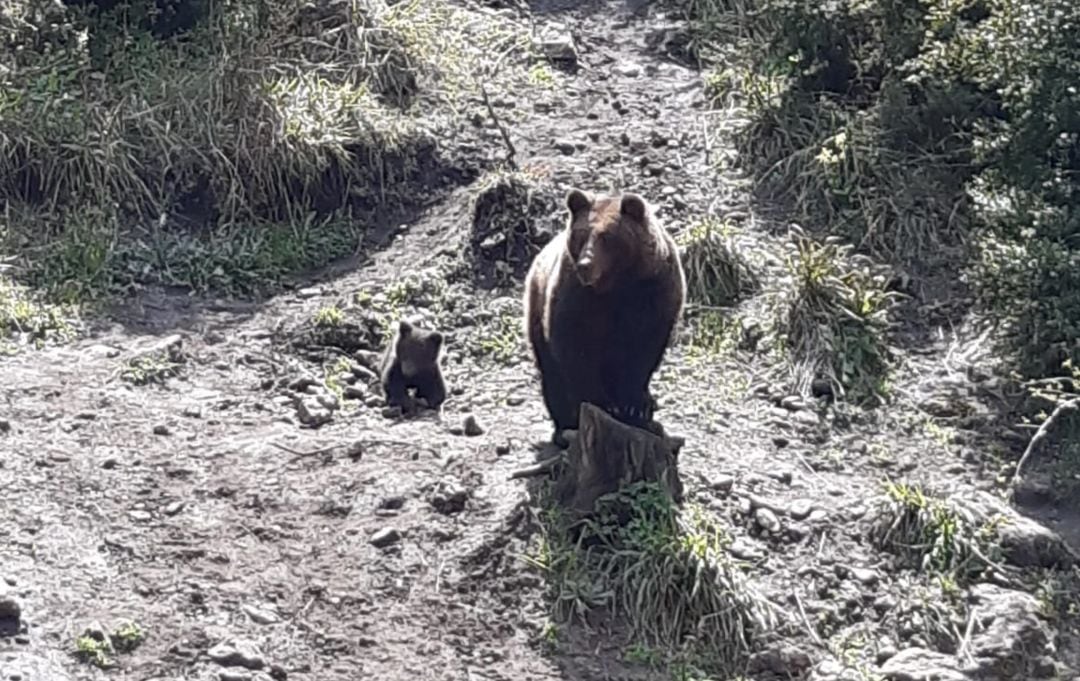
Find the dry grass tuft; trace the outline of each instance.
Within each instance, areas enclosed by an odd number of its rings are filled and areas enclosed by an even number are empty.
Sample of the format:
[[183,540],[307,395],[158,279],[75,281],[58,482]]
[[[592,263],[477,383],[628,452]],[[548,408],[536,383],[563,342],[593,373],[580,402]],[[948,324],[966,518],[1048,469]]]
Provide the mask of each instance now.
[[828,238],[821,244],[793,226],[789,235],[786,257],[788,280],[783,284],[784,300],[778,313],[777,328],[788,361],[791,384],[798,393],[806,395],[813,391],[816,382],[825,381],[835,396],[860,401],[873,401],[883,398],[887,392],[886,382],[892,359],[886,337],[889,329],[888,313],[898,294],[885,290],[886,278],[867,258],[849,258],[851,246],[840,245],[838,238]]
[[693,304],[708,307],[728,307],[734,305],[746,296],[758,292],[761,286],[760,278],[734,239],[731,226],[707,215],[681,234],[678,240],[686,276],[688,300]]

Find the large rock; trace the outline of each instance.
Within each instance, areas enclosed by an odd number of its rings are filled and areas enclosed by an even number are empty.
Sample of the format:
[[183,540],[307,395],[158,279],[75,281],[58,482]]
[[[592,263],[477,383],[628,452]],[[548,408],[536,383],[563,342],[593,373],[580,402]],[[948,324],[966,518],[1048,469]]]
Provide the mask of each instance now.
[[1039,523],[1022,515],[1004,501],[987,492],[971,490],[956,495],[954,501],[958,506],[968,509],[979,521],[987,523],[997,520],[998,541],[1002,549],[1003,556],[1008,563],[1020,567],[1062,568],[1069,567],[1078,562],[1078,558],[1063,539],[1054,531]]
[[971,589],[969,597],[977,625],[968,649],[974,661],[965,670],[978,678],[1028,680],[1046,674],[1044,659],[1054,653],[1051,634],[1042,618],[1039,603],[1032,595],[988,584],[978,584]]
[[883,664],[879,673],[888,681],[970,681],[969,677],[961,671],[955,659],[951,656],[920,648],[909,648],[898,653]]

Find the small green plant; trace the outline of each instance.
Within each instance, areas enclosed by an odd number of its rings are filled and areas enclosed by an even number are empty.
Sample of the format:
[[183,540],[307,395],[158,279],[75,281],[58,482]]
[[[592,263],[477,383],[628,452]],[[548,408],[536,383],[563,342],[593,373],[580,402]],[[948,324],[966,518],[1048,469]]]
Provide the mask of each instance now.
[[480,355],[487,357],[500,364],[509,365],[516,363],[520,355],[522,344],[522,331],[520,319],[510,311],[505,311],[494,316],[491,323],[480,330],[480,335],[477,341],[477,348]]
[[136,622],[125,622],[116,628],[112,635],[112,642],[116,650],[122,652],[131,652],[145,641],[146,635],[142,628]]
[[662,652],[639,643],[630,646],[624,653],[624,657],[627,661],[632,663],[650,667],[656,667],[661,664],[663,657]]
[[535,87],[549,89],[554,87],[555,81],[554,75],[550,67],[546,62],[538,61],[531,66],[528,72],[528,82]]
[[341,309],[335,305],[320,307],[313,316],[313,321],[316,326],[322,328],[335,328],[341,325],[345,320],[345,314]]
[[954,590],[957,584],[965,583],[996,563],[1000,550],[997,540],[997,528],[1004,518],[996,517],[984,519],[964,505],[933,497],[916,485],[889,482],[885,484],[883,497],[879,503],[872,536],[877,546],[898,554],[920,569],[943,578],[940,585],[944,594]]
[[742,318],[722,310],[708,309],[695,313],[688,321],[691,331],[688,351],[691,358],[701,357],[709,359],[732,354],[740,344],[743,332]]
[[121,379],[134,385],[141,386],[153,384],[163,384],[167,379],[178,376],[182,367],[182,363],[170,355],[147,355],[134,358],[125,363],[119,373]]
[[797,392],[808,394],[815,380],[826,380],[836,395],[859,402],[880,401],[885,395],[892,356],[887,340],[889,313],[897,295],[885,289],[885,277],[864,260],[859,264],[846,262],[851,248],[831,238],[820,244],[793,226],[790,235],[786,260],[789,275],[786,300],[779,311],[777,325],[782,345],[786,349],[792,381]]
[[541,632],[540,637],[544,644],[550,649],[554,649],[558,646],[559,632],[559,626],[553,622],[547,620]]
[[349,404],[344,398],[344,390],[345,386],[341,384],[340,376],[350,372],[352,364],[349,359],[340,356],[325,369],[325,375],[324,384],[327,389],[336,396],[340,405],[345,406]]
[[28,341],[38,346],[48,342],[65,342],[75,336],[75,328],[70,320],[75,316],[72,307],[52,304],[35,295],[29,290],[0,275],[0,350],[11,348]]
[[99,640],[91,635],[84,635],[76,638],[76,652],[83,659],[100,668],[106,668],[112,665],[112,661],[109,655],[113,652],[108,642]]
[[693,304],[709,307],[734,305],[745,296],[759,290],[761,284],[758,275],[733,239],[732,226],[711,216],[705,216],[680,235],[678,240],[687,284],[687,298]]

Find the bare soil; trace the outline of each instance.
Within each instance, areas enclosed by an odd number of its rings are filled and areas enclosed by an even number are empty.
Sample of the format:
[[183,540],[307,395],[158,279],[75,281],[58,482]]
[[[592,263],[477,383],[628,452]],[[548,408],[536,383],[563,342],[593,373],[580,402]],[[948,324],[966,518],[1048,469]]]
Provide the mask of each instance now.
[[[320,308],[336,304],[357,322],[356,291],[386,291],[408,274],[439,266],[453,273],[470,239],[474,186],[449,190],[402,224],[388,224],[383,245],[297,282],[297,288],[261,301],[210,300],[157,290],[124,305],[77,343],[5,357],[0,453],[0,572],[22,604],[22,626],[0,640],[0,678],[13,680],[265,678],[329,681],[352,679],[671,679],[671,672],[630,656],[616,626],[561,627],[556,641],[545,638],[548,610],[543,576],[521,559],[535,533],[525,482],[509,480],[510,472],[532,462],[551,434],[534,369],[520,342],[506,363],[469,349],[503,311],[520,312],[520,287],[486,290],[458,280],[447,295],[455,312],[438,316],[449,335],[445,372],[454,393],[441,411],[410,418],[385,417],[381,406],[349,399],[320,427],[304,425],[284,389],[303,375],[323,379],[327,365],[346,352],[310,346],[312,318]],[[789,643],[805,651],[814,665],[837,659],[855,637],[872,658],[884,638],[903,650],[891,617],[906,597],[906,582],[867,541],[863,523],[884,478],[988,488],[999,471],[993,451],[1015,452],[1024,442],[1001,439],[994,404],[968,369],[992,362],[956,306],[947,302],[922,327],[943,333],[912,334],[896,384],[897,403],[841,420],[813,405],[777,404],[783,395],[753,354],[743,352],[697,360],[683,337],[670,352],[655,386],[665,429],[688,439],[680,460],[688,495],[720,514],[752,578],[797,617]],[[708,111],[697,69],[679,58],[679,22],[644,2],[534,2],[530,17],[540,29],[560,22],[574,35],[580,58],[567,83],[535,101],[499,101],[521,165],[534,170],[552,190],[550,224],[558,224],[565,189],[631,188],[655,202],[672,230],[711,209],[767,240],[739,173],[714,169],[732,155],[724,133],[733,122]],[[145,629],[146,641],[103,671],[74,656],[75,641],[87,626],[127,619]],[[178,335],[180,367],[164,382],[136,385],[121,375],[134,353]],[[764,534],[743,503],[752,494],[781,509],[815,508],[811,517],[781,512],[783,532]],[[260,670],[221,666],[209,651],[230,640],[251,642],[261,653]],[[1077,540],[1076,511],[1049,505],[1042,516]],[[1075,635],[1063,620],[1057,647],[1062,670],[1077,663]],[[487,137],[493,158],[505,153],[494,128]],[[466,416],[472,414],[483,433],[462,433]],[[876,575],[856,583],[844,576],[854,570]],[[750,678],[786,678],[757,671]]]

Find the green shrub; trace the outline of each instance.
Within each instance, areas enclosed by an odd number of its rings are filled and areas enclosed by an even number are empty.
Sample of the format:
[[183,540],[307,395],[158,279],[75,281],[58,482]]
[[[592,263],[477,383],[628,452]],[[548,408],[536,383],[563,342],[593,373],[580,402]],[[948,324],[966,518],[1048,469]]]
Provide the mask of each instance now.
[[787,0],[686,0],[683,4],[696,20],[699,55],[736,55],[716,68],[708,80],[716,98],[738,98],[751,112],[751,121],[740,141],[743,157],[756,171],[770,198],[783,198],[808,228],[823,228],[854,243],[865,252],[892,259],[923,275],[953,277],[963,269],[983,305],[1010,323],[1017,364],[1029,377],[1059,372],[1062,359],[1080,360],[1080,297],[1077,290],[1080,225],[1077,215],[1080,179],[1080,6],[1068,0],[841,0],[824,4]]

